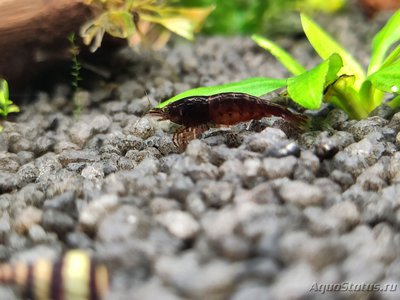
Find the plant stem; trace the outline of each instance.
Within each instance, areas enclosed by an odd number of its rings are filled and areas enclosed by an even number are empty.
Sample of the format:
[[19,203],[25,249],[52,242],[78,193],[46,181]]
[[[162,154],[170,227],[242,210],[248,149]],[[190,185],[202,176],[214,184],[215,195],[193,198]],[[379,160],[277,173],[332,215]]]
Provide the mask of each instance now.
[[344,90],[333,87],[333,91],[332,96],[329,100],[332,104],[346,111],[351,118],[359,120],[368,117],[368,112],[360,104],[359,97],[358,93],[354,90],[350,88]]
[[399,108],[400,106],[400,95],[398,95],[395,97],[386,104],[391,107],[393,109]]

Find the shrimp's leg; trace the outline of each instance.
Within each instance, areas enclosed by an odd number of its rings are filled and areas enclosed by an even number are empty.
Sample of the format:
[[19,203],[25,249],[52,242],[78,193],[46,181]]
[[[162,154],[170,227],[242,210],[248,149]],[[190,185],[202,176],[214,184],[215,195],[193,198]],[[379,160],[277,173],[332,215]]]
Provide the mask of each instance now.
[[178,129],[173,135],[173,141],[176,146],[181,150],[183,151],[191,140],[201,137],[202,133],[208,130],[209,126],[207,124],[194,127],[183,127]]

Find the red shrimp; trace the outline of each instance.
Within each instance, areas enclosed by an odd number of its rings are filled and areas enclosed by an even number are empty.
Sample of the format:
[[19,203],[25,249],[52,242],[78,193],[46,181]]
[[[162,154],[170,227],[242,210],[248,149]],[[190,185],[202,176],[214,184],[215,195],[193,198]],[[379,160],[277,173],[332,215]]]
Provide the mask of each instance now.
[[277,116],[282,118],[300,127],[305,126],[308,120],[307,116],[293,112],[286,108],[275,103],[244,93],[229,92],[206,96],[199,96],[187,97],[176,101],[162,108],[155,108],[150,110],[149,114],[160,117],[160,120],[169,120],[175,123],[184,126],[174,134],[173,141],[179,147],[184,148],[190,140],[197,138],[208,129],[210,124],[217,125],[233,125],[242,122],[260,119],[264,117]]

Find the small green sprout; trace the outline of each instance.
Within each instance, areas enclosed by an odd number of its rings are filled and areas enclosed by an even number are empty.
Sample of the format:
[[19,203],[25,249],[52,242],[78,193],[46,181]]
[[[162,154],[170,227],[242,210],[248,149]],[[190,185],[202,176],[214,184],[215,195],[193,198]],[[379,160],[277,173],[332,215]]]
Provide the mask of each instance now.
[[[368,70],[364,70],[356,60],[347,51],[306,15],[302,14],[301,19],[303,29],[312,46],[323,60],[320,64],[311,69],[307,70],[288,53],[272,41],[257,35],[252,37],[255,42],[268,51],[280,61],[294,76],[286,79],[260,78],[250,78],[233,84],[236,91],[258,96],[286,86],[288,96],[297,103],[307,109],[319,109],[323,101],[330,103],[344,110],[351,118],[358,119],[366,118],[370,112],[382,103],[387,93],[392,94],[392,98],[387,104],[394,109],[400,106],[400,45],[395,46],[400,40],[400,9],[390,18],[386,24],[375,36],[372,42],[372,53]],[[204,87],[187,91],[161,103],[160,107],[184,97],[210,93],[217,93],[226,92],[227,84],[222,86]]]
[[[16,113],[20,111],[19,107],[17,105],[13,104],[12,100],[9,99],[9,93],[8,84],[6,80],[4,79],[0,79],[0,116],[5,117],[7,117],[9,113]],[[1,132],[3,128],[1,125],[0,128],[0,132]]]
[[12,100],[9,99],[9,93],[8,84],[6,80],[4,79],[0,79],[0,115],[4,117],[7,117],[9,113],[16,113],[20,111],[19,107],[17,105],[13,104]]

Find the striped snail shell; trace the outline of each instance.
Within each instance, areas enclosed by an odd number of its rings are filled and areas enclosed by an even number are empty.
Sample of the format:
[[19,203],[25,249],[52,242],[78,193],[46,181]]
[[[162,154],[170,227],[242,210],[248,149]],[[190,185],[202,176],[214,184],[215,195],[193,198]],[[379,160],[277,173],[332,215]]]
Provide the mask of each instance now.
[[59,260],[55,261],[44,259],[40,259],[32,263],[18,263],[0,265],[0,283],[5,284],[14,284],[21,289],[24,295],[24,299],[39,300],[99,300],[104,299],[109,287],[109,283],[108,272],[105,265],[97,263],[94,259],[89,256],[87,252],[80,250],[69,250]]

